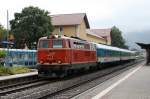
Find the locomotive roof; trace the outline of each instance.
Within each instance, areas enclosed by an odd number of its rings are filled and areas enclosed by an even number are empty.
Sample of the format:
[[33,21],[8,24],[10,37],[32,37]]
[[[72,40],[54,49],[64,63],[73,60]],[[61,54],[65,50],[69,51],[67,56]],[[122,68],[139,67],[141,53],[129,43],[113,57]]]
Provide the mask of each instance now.
[[[131,51],[126,49],[123,49],[116,47],[105,45],[92,42],[90,42],[78,39],[74,38],[67,37],[65,36],[61,36],[61,38],[74,40],[79,41],[87,42],[90,43],[95,44],[97,48],[99,48],[111,50],[124,52],[131,53],[135,53],[135,51]],[[42,39],[47,39],[47,37],[41,37],[43,38],[39,38]]]
[[[92,43],[85,40],[74,38],[73,37],[61,36],[62,39],[68,39],[77,41],[81,41],[90,43]],[[48,39],[47,38],[47,37],[41,37],[40,40]],[[59,39],[59,38],[58,37],[58,39]]]

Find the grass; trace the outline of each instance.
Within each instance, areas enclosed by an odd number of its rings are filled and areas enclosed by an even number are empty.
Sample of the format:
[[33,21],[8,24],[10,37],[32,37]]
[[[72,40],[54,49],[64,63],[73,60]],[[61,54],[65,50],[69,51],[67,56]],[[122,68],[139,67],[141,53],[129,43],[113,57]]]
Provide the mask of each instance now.
[[18,66],[10,67],[4,67],[0,66],[0,76],[9,75],[17,74],[30,72],[32,71],[28,68],[26,67],[18,67],[20,66],[16,67]]

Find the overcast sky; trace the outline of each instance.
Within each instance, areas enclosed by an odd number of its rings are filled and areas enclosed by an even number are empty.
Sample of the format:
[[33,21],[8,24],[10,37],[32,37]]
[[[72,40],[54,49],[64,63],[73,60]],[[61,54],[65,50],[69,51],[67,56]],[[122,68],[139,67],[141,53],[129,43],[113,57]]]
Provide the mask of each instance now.
[[0,0],[0,23],[6,27],[6,15],[7,9],[9,12],[9,20],[13,19],[15,17],[13,16],[15,12],[21,12],[21,11],[24,7],[31,6],[37,6],[42,9],[44,9],[48,11],[52,14],[56,14],[75,13],[86,13],[90,24],[91,28],[109,28],[115,25],[121,29],[124,33],[135,31],[137,31],[148,30],[150,26],[150,0]]

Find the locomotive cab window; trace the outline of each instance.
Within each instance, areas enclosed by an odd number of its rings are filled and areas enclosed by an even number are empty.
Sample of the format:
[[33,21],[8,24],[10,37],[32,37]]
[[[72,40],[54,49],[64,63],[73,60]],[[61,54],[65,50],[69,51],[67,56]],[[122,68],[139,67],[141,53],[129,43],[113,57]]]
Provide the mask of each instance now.
[[53,48],[62,48],[62,40],[60,40],[56,39],[58,40],[53,40]]
[[49,46],[49,41],[47,40],[41,40],[39,43],[39,48],[48,48]]

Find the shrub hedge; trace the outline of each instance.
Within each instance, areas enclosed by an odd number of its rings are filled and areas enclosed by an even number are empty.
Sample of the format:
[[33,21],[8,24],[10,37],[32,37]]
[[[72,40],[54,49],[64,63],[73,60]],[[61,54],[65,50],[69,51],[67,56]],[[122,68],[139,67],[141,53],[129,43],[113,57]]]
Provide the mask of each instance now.
[[14,67],[16,66],[12,67],[8,67],[0,66],[0,76],[9,75],[17,74],[30,72],[32,71],[28,68],[24,67],[16,67],[18,66]]

